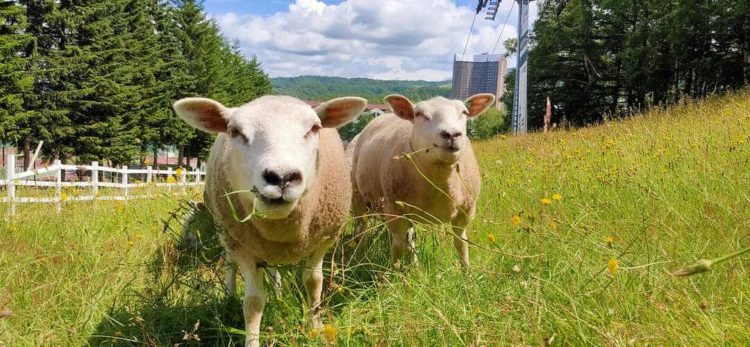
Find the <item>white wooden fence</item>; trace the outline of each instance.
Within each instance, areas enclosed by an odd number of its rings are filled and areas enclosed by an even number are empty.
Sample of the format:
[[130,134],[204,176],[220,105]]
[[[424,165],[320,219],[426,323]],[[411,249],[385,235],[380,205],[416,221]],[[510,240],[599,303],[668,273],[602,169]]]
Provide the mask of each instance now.
[[[5,179],[0,179],[0,187],[5,187],[6,197],[0,199],[0,203],[7,203],[11,204],[10,213],[14,215],[17,203],[54,203],[59,214],[63,202],[73,201],[118,200],[122,201],[139,198],[154,197],[151,191],[144,195],[137,195],[129,194],[129,189],[143,187],[175,187],[184,193],[189,186],[203,185],[205,173],[199,170],[189,171],[169,168],[165,170],[155,170],[150,166],[144,169],[129,169],[125,166],[118,168],[114,168],[99,166],[97,162],[93,162],[89,165],[64,165],[58,160],[48,167],[17,173],[15,165],[16,161],[15,155],[9,155],[6,160]],[[54,188],[54,197],[21,197],[17,195],[16,186],[26,186]],[[65,171],[90,171],[90,180],[71,182],[64,181]],[[70,196],[64,192],[63,188],[89,188],[89,194]],[[122,194],[106,196],[99,196],[99,188],[118,188]],[[100,174],[109,173],[113,175],[119,175],[119,182],[107,182],[100,179]],[[145,177],[144,181],[133,179],[136,177]],[[36,180],[42,175],[48,180]],[[159,181],[159,176],[164,177],[164,182]]]

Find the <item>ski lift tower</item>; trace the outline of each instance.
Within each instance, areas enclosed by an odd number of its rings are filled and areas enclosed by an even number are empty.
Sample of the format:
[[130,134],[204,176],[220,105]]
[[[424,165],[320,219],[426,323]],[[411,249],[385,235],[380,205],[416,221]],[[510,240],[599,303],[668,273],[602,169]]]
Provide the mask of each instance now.
[[520,134],[527,132],[527,87],[528,81],[527,77],[528,67],[528,45],[529,41],[528,20],[529,16],[528,13],[530,0],[518,0],[519,10],[519,28],[517,52],[517,61],[515,85],[512,120],[513,133]]
[[[519,6],[519,33],[517,45],[517,61],[515,87],[512,117],[512,125],[514,134],[526,133],[528,128],[527,125],[527,91],[528,53],[529,33],[528,29],[529,7],[530,0],[516,0]],[[485,19],[494,21],[499,8],[499,2],[502,0],[478,0],[478,4],[476,10],[476,14],[480,13],[482,9],[487,8]]]

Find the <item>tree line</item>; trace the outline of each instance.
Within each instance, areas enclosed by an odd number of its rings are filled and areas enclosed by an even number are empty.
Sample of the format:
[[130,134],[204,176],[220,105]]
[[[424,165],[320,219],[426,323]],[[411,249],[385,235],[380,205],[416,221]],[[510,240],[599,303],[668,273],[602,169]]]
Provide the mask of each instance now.
[[529,60],[529,125],[541,127],[547,95],[551,97],[555,105],[555,122],[565,121],[575,126],[599,121],[606,116],[626,115],[652,106],[661,106],[742,87],[750,83],[750,0],[647,0],[551,0],[540,3],[540,16],[535,24]]
[[206,16],[199,0],[24,0],[20,1],[0,1],[0,142],[21,147],[28,162],[32,143],[44,140],[43,157],[83,163],[97,160],[115,165],[137,162],[144,164],[146,155],[176,145],[180,150],[180,165],[185,157],[201,157],[213,141],[210,135],[196,131],[177,118],[170,106],[175,100],[190,96],[210,97],[228,105],[238,105],[272,91],[270,81],[255,58],[245,59],[237,45],[222,37],[216,24]]
[[450,81],[433,82],[429,81],[380,80],[365,78],[350,78],[319,76],[301,76],[297,77],[279,77],[270,79],[275,93],[294,96],[303,99],[324,101],[337,97],[352,95],[360,96],[375,104],[382,104],[386,95],[396,93],[406,95],[413,101],[421,101],[437,96],[449,96],[451,92],[451,86]]

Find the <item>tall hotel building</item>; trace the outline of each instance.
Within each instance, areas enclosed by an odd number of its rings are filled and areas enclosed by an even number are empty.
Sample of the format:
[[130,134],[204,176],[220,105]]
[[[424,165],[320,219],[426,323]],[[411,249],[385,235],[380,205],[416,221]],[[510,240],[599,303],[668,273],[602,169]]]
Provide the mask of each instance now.
[[492,55],[484,53],[485,54],[474,55],[472,60],[466,61],[458,59],[458,56],[454,56],[453,68],[452,91],[452,98],[464,100],[470,96],[479,93],[493,93],[496,97],[496,108],[503,103],[499,102],[503,95],[505,88],[505,74],[507,62],[504,56],[500,54]]

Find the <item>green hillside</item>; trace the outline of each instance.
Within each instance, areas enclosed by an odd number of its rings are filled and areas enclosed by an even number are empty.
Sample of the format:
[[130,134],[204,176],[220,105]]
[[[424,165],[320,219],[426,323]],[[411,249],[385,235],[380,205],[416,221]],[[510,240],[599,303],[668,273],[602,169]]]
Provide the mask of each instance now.
[[347,95],[361,96],[373,103],[382,103],[384,96],[393,93],[399,93],[407,96],[415,101],[427,99],[436,96],[449,96],[451,91],[451,85],[450,81],[435,82],[421,81],[379,80],[363,78],[349,78],[314,76],[303,76],[287,78],[271,78],[274,94],[289,95],[305,100],[324,100]]

